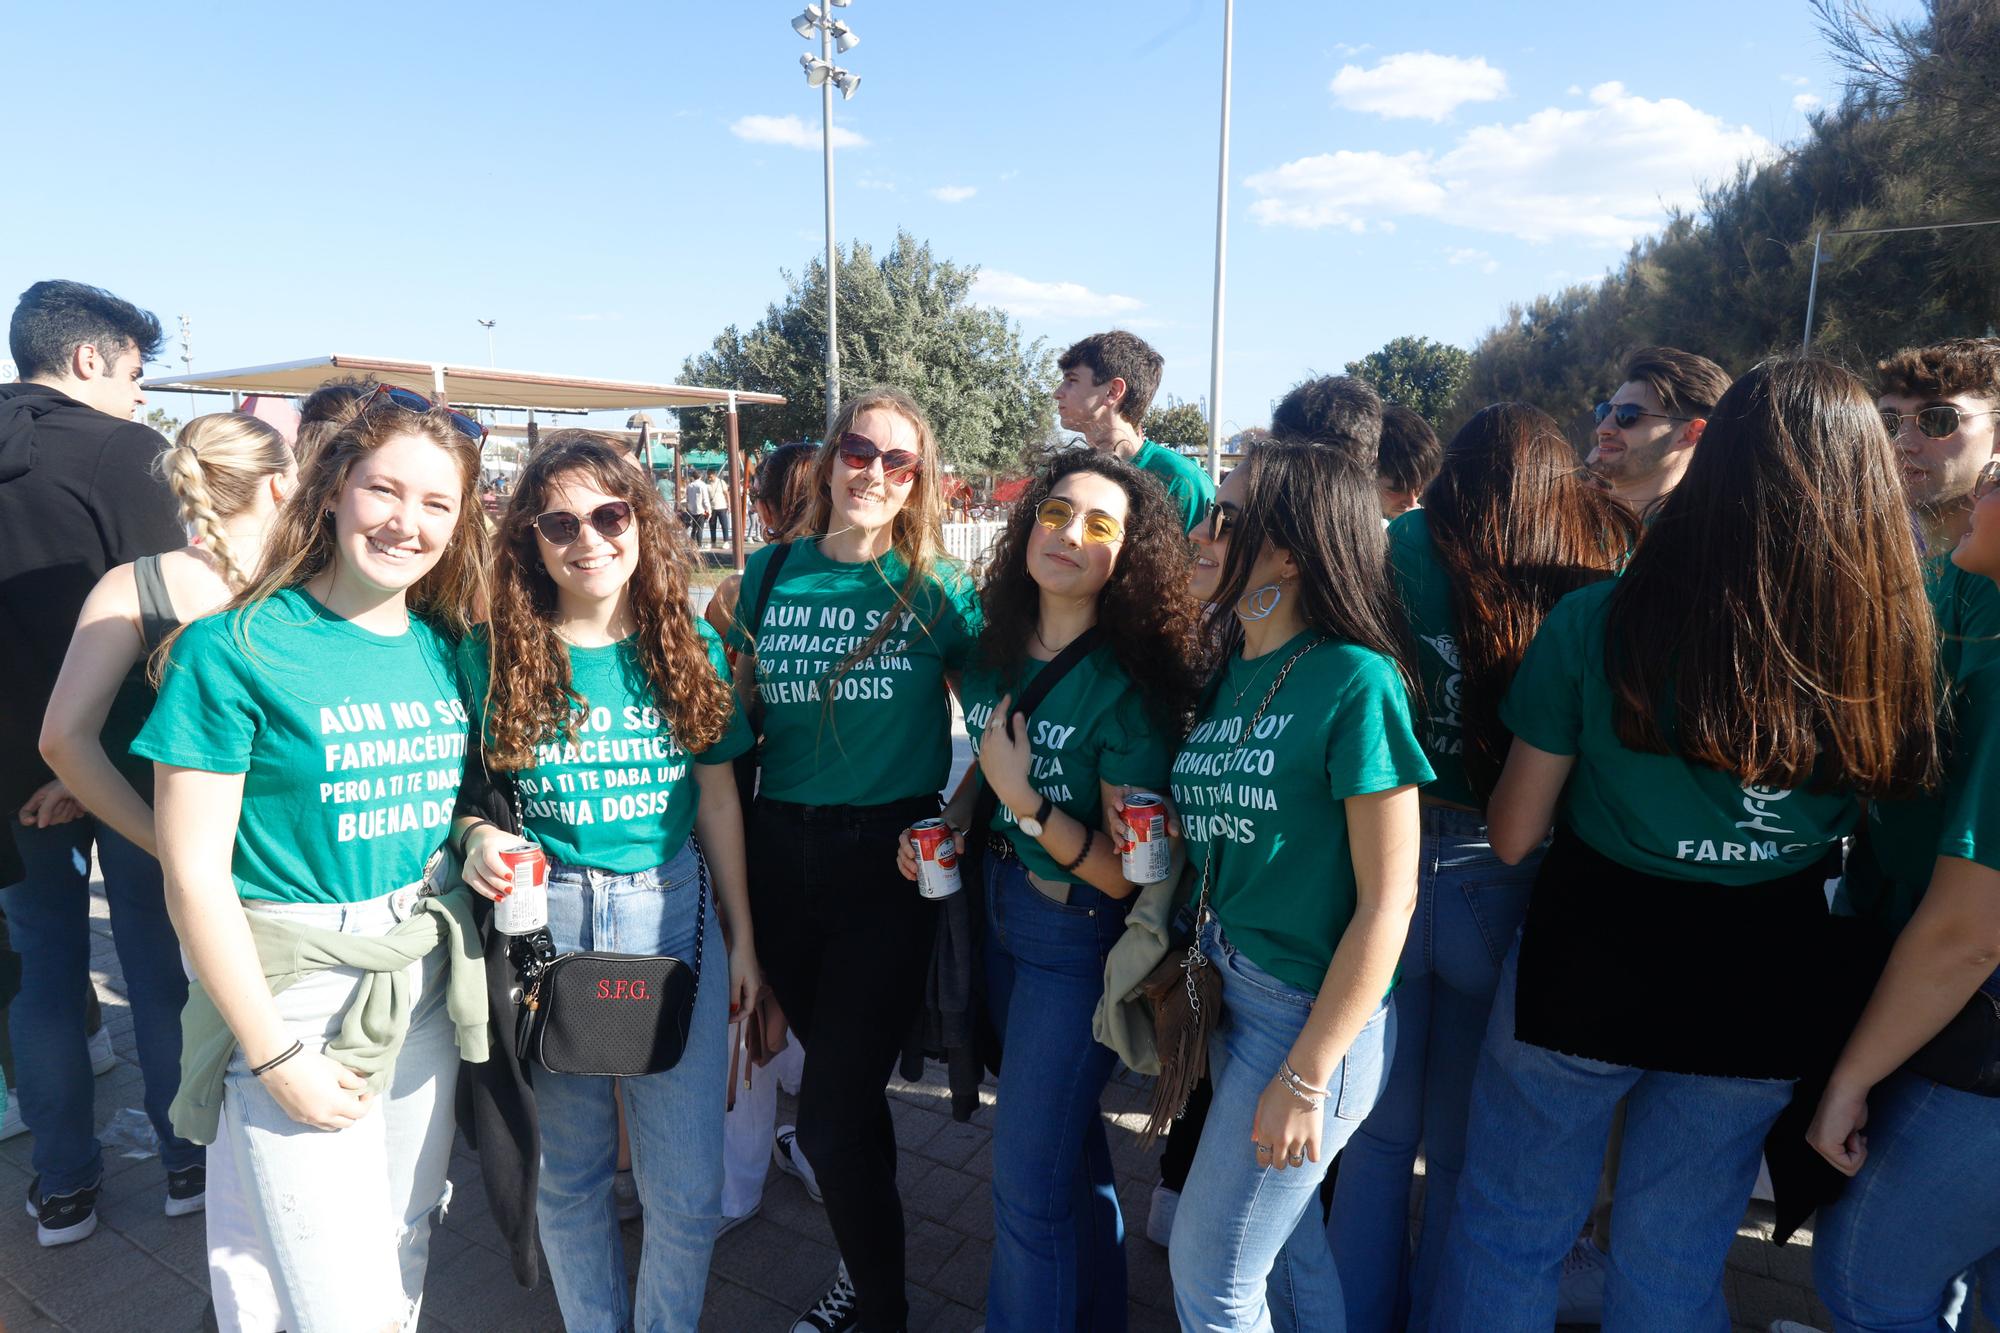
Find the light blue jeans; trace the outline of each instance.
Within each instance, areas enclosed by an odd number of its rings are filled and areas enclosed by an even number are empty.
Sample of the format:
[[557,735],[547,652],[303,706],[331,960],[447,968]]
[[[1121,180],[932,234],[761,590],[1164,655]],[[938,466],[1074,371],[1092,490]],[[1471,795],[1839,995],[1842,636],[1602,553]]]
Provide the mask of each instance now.
[[1957,1278],[1968,1269],[1979,1270],[1982,1301],[1990,1319],[2000,1318],[2000,1099],[1954,1090],[1908,1072],[1887,1079],[1870,1099],[1867,1160],[1838,1202],[1821,1211],[1812,1246],[1817,1290],[1834,1316],[1836,1333],[1933,1333],[1954,1328],[1963,1289]]
[[1725,1260],[1758,1173],[1764,1138],[1793,1095],[1791,1081],[1669,1074],[1565,1055],[1515,1039],[1518,941],[1503,968],[1474,1081],[1464,1165],[1438,1278],[1431,1324],[1436,1333],[1548,1333],[1555,1320],[1561,1262],[1590,1214],[1617,1103],[1629,1099],[1613,1215],[1613,1246],[1607,1271],[1603,1326],[1607,1333],[1728,1333],[1731,1324],[1721,1284]]
[[1320,1160],[1278,1171],[1262,1164],[1251,1143],[1257,1105],[1305,1025],[1316,996],[1276,979],[1231,947],[1218,921],[1204,930],[1204,951],[1222,980],[1223,1013],[1209,1041],[1209,1068],[1214,1090],[1209,1116],[1179,1204],[1170,1249],[1176,1311],[1183,1329],[1215,1333],[1266,1333],[1274,1329],[1312,1333],[1341,1333],[1345,1323],[1340,1285],[1318,1211],[1318,1189],[1332,1161],[1376,1103],[1385,1080],[1394,1026],[1393,1009],[1387,1000],[1372,1015],[1327,1083],[1333,1094],[1323,1106]]
[[[687,1045],[674,1069],[628,1080],[531,1072],[542,1142],[537,1208],[542,1240],[566,1328],[573,1333],[684,1333],[697,1327],[721,1208],[724,1099],[726,1090],[729,964],[711,888],[700,980]],[[549,885],[549,928],[557,950],[671,955],[693,963],[699,866],[692,843],[656,869],[623,875],[551,862]],[[645,1228],[636,1299],[627,1290],[625,1254],[612,1191],[619,1147],[614,1082],[622,1082],[635,1183],[644,1209]]]
[[[1417,910],[1408,935],[1395,994],[1396,1039],[1387,1087],[1344,1153],[1327,1228],[1346,1306],[1348,1333],[1387,1333],[1428,1328],[1431,1299],[1464,1155],[1472,1079],[1503,962],[1521,924],[1541,858],[1539,851],[1512,867],[1493,855],[1484,821],[1474,812],[1424,806]],[[1426,1171],[1423,1220],[1414,1263],[1410,1262],[1408,1239],[1412,1174],[1420,1144]]]

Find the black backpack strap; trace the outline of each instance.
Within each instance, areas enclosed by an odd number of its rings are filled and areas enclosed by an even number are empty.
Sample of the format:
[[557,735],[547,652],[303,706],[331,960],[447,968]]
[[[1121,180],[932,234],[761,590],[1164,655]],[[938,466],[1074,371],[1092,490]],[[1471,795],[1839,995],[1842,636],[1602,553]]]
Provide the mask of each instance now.
[[[1031,719],[1034,711],[1066,674],[1097,647],[1103,636],[1101,626],[1094,624],[1072,640],[1022,692],[1020,698],[1011,705],[1009,718],[1003,723],[1011,737],[1011,714],[1017,713]],[[997,810],[998,798],[984,779],[975,758],[973,772],[978,791],[974,799],[972,820],[968,827],[968,835],[976,835],[988,829]]]
[[751,614],[744,623],[754,652],[761,622],[783,565],[794,543],[788,541],[776,545],[765,568],[764,575],[751,605]]

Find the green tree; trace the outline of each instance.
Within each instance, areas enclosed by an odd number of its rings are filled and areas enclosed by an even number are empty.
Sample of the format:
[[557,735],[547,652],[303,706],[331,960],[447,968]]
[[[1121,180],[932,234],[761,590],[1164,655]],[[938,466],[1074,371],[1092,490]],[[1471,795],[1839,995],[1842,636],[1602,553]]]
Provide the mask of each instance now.
[[180,420],[170,415],[163,407],[153,407],[146,413],[145,424],[155,430],[170,441],[174,439],[183,424]]
[[[840,387],[843,397],[875,384],[894,385],[910,393],[929,415],[945,459],[961,473],[985,476],[1008,471],[1054,439],[1053,355],[1040,340],[1025,344],[1017,327],[999,310],[973,304],[970,291],[978,269],[935,258],[929,245],[899,231],[895,245],[879,257],[860,241],[838,252]],[[824,431],[825,265],[816,260],[798,277],[785,271],[786,294],[747,332],[732,325],[682,365],[686,383],[781,393],[788,399],[784,408],[749,408],[746,428],[759,436],[780,440],[820,439]],[[680,418],[685,448],[721,448],[723,423],[715,412],[684,412]]]
[[1209,437],[1209,424],[1202,405],[1197,402],[1188,402],[1169,396],[1163,404],[1155,404],[1147,413],[1141,426],[1144,437],[1163,445],[1205,447]]
[[1382,348],[1344,366],[1347,374],[1370,384],[1385,400],[1408,408],[1440,427],[1452,408],[1470,368],[1471,355],[1460,347],[1419,336],[1403,336],[1393,339]]

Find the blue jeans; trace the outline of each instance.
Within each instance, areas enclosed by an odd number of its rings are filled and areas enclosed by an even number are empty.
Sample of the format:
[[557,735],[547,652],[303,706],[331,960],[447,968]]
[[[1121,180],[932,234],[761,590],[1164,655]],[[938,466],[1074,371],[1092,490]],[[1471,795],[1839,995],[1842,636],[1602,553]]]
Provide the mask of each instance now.
[[1092,1037],[1092,1016],[1103,991],[1104,958],[1121,935],[1131,899],[1115,900],[1086,885],[1072,885],[1067,903],[1059,904],[1031,884],[1021,862],[988,856],[985,963],[990,1011],[1004,1043],[993,1134],[995,1227],[986,1312],[990,1332],[1087,1329],[1116,1333],[1127,1325],[1123,1224],[1099,1099],[1117,1057]]
[[1376,1009],[1326,1084],[1335,1094],[1324,1104],[1320,1160],[1277,1172],[1260,1163],[1251,1142],[1257,1104],[1303,1029],[1316,997],[1276,979],[1231,947],[1218,921],[1204,930],[1204,950],[1222,980],[1223,1013],[1208,1043],[1213,1102],[1176,1216],[1169,1258],[1181,1328],[1214,1333],[1266,1333],[1273,1329],[1339,1333],[1345,1327],[1340,1283],[1318,1211],[1318,1190],[1331,1162],[1372,1109],[1385,1082],[1395,1020],[1388,1000]]
[[[1541,854],[1510,867],[1493,855],[1482,818],[1472,812],[1425,806],[1417,907],[1404,950],[1395,998],[1396,1038],[1389,1079],[1380,1100],[1345,1150],[1328,1221],[1328,1238],[1340,1276],[1350,1333],[1427,1328],[1431,1298],[1463,1160],[1472,1078],[1502,965],[1524,916]],[[1427,1166],[1423,1221],[1413,1266],[1408,1247],[1411,1181],[1419,1144]]]
[[161,867],[154,858],[89,816],[43,829],[26,827],[8,820],[27,878],[1,892],[13,947],[22,957],[22,989],[7,1011],[22,1115],[34,1136],[33,1165],[45,1194],[66,1193],[91,1184],[101,1172],[101,1149],[95,1137],[94,1085],[85,1033],[85,991],[90,984],[89,859],[94,839],[103,875],[114,939],[130,1005],[148,1115],[159,1138],[162,1163],[170,1171],[203,1164],[203,1148],[174,1136],[167,1112],[180,1083],[181,1015],[188,989],[176,935],[165,907]]
[[1725,1260],[1756,1178],[1765,1135],[1793,1095],[1790,1081],[1668,1074],[1560,1054],[1514,1038],[1518,942],[1504,965],[1474,1080],[1464,1166],[1438,1278],[1432,1327],[1440,1333],[1546,1333],[1554,1321],[1561,1261],[1589,1216],[1617,1103],[1629,1100],[1612,1222],[1613,1244],[1607,1274],[1603,1327],[1610,1333],[1727,1333],[1731,1326],[1721,1286]]
[[[672,1070],[629,1079],[553,1074],[538,1068],[531,1074],[542,1137],[537,1218],[565,1327],[576,1333],[692,1331],[698,1324],[721,1206],[724,1096],[727,1080],[728,958],[711,889],[700,981],[687,1046]],[[696,855],[691,844],[659,868],[625,875],[550,863],[549,928],[558,950],[672,955],[692,963],[698,895]],[[622,1082],[634,1176],[646,1219],[636,1301],[628,1294],[624,1250],[612,1189],[619,1148],[614,1082]]]
[[1958,1293],[1949,1290],[1966,1269],[1980,1269],[1982,1296],[1990,1318],[2000,1317],[2000,1099],[1958,1091],[1910,1073],[1898,1073],[1879,1086],[1870,1102],[1867,1161],[1838,1202],[1821,1211],[1813,1243],[1815,1281],[1840,1333],[1932,1333],[1953,1328]]

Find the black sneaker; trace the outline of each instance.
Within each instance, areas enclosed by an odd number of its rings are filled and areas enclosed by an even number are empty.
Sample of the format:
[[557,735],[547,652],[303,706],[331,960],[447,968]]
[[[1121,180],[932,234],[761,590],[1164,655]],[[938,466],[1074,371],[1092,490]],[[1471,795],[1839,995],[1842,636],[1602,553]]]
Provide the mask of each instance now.
[[205,1207],[205,1165],[198,1165],[167,1173],[167,1196],[164,1208],[166,1216],[177,1217],[203,1211]]
[[835,1283],[816,1305],[799,1317],[792,1327],[791,1333],[846,1333],[858,1326],[855,1292],[843,1261],[839,1268]]
[[98,1224],[94,1206],[103,1179],[101,1175],[92,1184],[66,1194],[45,1196],[41,1194],[38,1175],[31,1182],[27,1198],[27,1214],[37,1222],[37,1240],[42,1247],[52,1247],[84,1240],[94,1233]]

